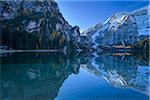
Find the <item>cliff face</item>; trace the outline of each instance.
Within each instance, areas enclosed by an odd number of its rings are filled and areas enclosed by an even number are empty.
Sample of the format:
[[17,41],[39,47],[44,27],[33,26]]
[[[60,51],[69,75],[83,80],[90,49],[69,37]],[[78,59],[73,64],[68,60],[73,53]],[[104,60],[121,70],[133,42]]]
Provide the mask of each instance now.
[[66,47],[70,48],[70,46],[69,42],[74,42],[76,41],[71,38],[75,38],[74,34],[78,35],[77,38],[80,35],[79,28],[72,28],[72,26],[68,24],[68,23],[63,17],[59,10],[58,6],[56,2],[52,0],[48,0],[40,1],[42,0],[29,1],[23,0],[15,1],[17,0],[11,1],[7,0],[9,1],[0,1],[0,35],[1,35],[0,39],[0,43],[1,45],[5,45],[9,48],[16,49],[63,49],[66,45]]

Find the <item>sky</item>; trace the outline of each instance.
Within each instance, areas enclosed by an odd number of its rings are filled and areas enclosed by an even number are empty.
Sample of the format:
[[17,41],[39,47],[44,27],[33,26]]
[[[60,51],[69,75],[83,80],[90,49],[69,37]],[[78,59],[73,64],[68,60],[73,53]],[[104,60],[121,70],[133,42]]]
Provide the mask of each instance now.
[[124,0],[116,1],[112,0],[110,1],[104,0],[106,1],[98,0],[56,0],[57,4],[58,3],[60,10],[64,17],[69,23],[70,25],[74,26],[76,25],[80,27],[80,31],[81,31],[88,28],[93,25],[97,23],[101,23],[105,21],[108,18],[114,14],[118,12],[128,12],[133,11],[140,8],[145,6],[149,4],[148,0],[136,0],[122,1]]

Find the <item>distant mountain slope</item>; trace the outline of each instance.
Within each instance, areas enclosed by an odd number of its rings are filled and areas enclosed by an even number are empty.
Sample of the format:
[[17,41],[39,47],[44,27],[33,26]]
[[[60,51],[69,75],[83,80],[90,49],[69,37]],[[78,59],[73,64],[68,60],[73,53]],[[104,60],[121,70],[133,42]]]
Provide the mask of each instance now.
[[86,36],[90,37],[94,34],[93,33],[97,32],[98,29],[102,28],[102,24],[100,23],[98,23],[93,26],[87,29],[82,32],[82,35],[88,35]]

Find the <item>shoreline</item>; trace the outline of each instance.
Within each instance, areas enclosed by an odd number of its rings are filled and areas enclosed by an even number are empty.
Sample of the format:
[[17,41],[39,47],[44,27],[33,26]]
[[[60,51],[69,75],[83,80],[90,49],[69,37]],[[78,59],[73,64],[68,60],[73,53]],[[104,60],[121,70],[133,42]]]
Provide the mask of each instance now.
[[62,50],[51,50],[53,49],[49,50],[45,50],[41,49],[42,50],[0,50],[0,54],[7,53],[23,53],[28,52],[26,53],[30,52],[28,53],[34,53],[35,52],[39,53],[42,52],[40,53],[44,52],[42,53],[46,52],[49,53],[47,52],[51,53],[58,52],[65,52]]
[[[42,49],[38,50],[6,50],[0,49],[0,54],[9,53],[65,53],[66,55],[66,51],[62,49],[61,50],[59,49],[60,50],[52,49],[46,50]],[[131,53],[135,52],[133,53],[139,52],[143,52],[143,51],[144,50],[133,50],[135,49],[131,50],[125,50],[127,49],[123,50],[125,49],[120,50],[116,49],[118,50],[110,49],[112,50],[103,50],[102,52],[108,53],[106,52],[113,53]],[[149,50],[148,50],[144,51],[144,52],[149,52]],[[95,51],[93,52],[97,52],[99,51]],[[77,51],[80,52],[82,51]]]

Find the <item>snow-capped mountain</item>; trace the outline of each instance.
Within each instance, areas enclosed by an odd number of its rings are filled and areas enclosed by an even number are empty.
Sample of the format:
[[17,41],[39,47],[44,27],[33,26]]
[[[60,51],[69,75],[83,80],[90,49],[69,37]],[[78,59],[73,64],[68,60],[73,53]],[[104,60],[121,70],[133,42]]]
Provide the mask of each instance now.
[[[137,41],[139,40],[141,36],[145,36],[149,35],[149,19],[150,15],[148,14],[148,10],[149,10],[148,6],[142,8],[132,12],[124,12],[115,14],[109,18],[103,23],[101,27],[100,26],[97,30],[91,31],[87,31],[92,28],[90,28],[87,30],[83,31],[84,34],[92,34],[91,38],[94,45],[94,46],[92,47],[97,48],[98,45],[105,45],[114,46],[119,45],[128,46],[132,45]],[[94,27],[93,25],[92,27]],[[92,33],[89,33],[90,32]]]

